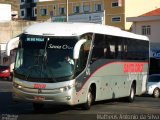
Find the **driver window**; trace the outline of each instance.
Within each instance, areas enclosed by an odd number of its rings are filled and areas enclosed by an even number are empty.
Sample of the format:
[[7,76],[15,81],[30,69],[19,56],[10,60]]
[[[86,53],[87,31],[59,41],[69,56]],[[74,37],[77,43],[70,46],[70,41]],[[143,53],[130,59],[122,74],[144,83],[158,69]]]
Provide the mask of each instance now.
[[88,33],[83,35],[79,38],[82,39],[86,39],[87,41],[81,46],[79,59],[78,59],[77,63],[78,71],[80,71],[80,72],[84,70],[86,66],[87,62],[90,49],[92,37],[92,34],[90,33]]

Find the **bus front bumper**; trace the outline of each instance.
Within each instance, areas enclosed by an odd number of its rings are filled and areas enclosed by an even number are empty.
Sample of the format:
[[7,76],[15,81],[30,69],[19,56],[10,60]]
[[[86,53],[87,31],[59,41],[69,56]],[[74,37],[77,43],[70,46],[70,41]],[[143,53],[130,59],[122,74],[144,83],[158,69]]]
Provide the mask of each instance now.
[[49,90],[35,89],[31,89],[27,88],[23,89],[21,88],[17,88],[13,86],[13,92],[12,96],[14,101],[25,101],[37,103],[43,103],[52,104],[69,105],[74,105],[76,104],[73,97],[74,96],[76,95],[73,95],[75,92],[74,88],[68,89],[70,90],[58,92],[54,90]]

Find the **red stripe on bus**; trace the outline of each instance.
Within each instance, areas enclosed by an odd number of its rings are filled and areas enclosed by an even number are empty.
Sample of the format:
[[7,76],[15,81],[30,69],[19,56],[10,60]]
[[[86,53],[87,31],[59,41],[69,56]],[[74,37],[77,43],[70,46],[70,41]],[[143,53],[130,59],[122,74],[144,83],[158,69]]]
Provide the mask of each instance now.
[[[144,70],[144,64],[148,64],[148,62],[111,62],[106,64],[105,64],[97,69],[97,70],[94,71],[86,81],[80,89],[78,93],[77,92],[77,97],[79,97],[79,96],[82,91],[81,91],[85,85],[94,74],[97,74],[95,73],[104,67],[107,66],[111,64],[124,64],[124,65],[123,69],[124,73],[135,72],[143,72],[142,67]],[[133,66],[138,67],[136,69],[134,68],[133,67]],[[128,68],[126,67],[129,66]],[[75,100],[76,101],[78,98]],[[131,69],[130,67],[131,65]]]

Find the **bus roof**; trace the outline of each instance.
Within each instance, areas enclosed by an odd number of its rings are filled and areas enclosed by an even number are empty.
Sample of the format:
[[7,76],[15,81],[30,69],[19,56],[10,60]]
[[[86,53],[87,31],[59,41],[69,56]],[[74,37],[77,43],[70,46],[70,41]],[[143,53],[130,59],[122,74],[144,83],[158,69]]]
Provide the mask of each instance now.
[[54,36],[77,36],[81,35],[85,33],[96,33],[110,35],[124,37],[139,39],[145,40],[149,40],[148,37],[140,35],[135,34],[130,32],[124,31],[117,27],[114,27],[105,25],[90,23],[80,23],[62,22],[44,22],[42,23],[37,23],[30,26],[24,30],[24,33],[34,35]]

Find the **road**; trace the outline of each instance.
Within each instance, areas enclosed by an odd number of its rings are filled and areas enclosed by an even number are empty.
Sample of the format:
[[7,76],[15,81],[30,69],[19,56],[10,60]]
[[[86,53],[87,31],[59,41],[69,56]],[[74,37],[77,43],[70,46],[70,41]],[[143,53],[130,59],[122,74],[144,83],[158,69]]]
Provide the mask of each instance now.
[[109,120],[122,119],[120,120],[127,119],[125,120],[134,119],[138,120],[141,119],[152,119],[159,120],[160,118],[160,99],[158,98],[156,99],[150,96],[146,96],[136,97],[135,101],[132,103],[128,103],[124,101],[124,99],[109,100],[105,101],[97,102],[92,106],[90,110],[86,111],[87,110],[81,110],[79,106],[69,107],[71,106],[60,106],[46,105],[42,111],[37,112],[33,111],[32,105],[31,103],[19,102],[13,102],[12,99],[12,83],[8,81],[4,81],[0,80],[0,120],[48,120],[52,119],[59,120],[91,120],[89,119],[96,120]]

